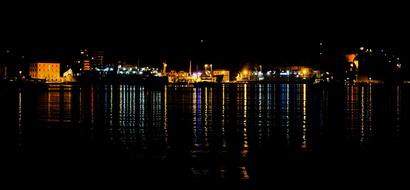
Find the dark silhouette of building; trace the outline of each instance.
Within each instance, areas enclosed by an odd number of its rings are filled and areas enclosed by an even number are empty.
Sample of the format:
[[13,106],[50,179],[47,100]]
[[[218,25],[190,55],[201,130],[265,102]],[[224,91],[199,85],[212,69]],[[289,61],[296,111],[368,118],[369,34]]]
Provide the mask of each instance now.
[[11,79],[15,80],[20,77],[24,76],[24,75],[28,70],[25,60],[25,56],[21,55],[20,55],[19,51],[18,51],[14,49],[0,49],[0,78],[3,79]]

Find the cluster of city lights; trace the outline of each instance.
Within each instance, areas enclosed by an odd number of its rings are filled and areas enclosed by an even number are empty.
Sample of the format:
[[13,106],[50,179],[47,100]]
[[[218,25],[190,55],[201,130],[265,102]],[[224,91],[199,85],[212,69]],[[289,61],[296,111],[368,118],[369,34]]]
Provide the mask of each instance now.
[[162,73],[158,72],[158,68],[144,67],[130,67],[119,65],[117,70],[117,74],[122,75],[143,75],[144,73],[148,73],[155,76],[161,76],[161,74]]
[[296,67],[294,68],[279,68],[265,72],[265,73],[260,70],[261,71],[250,71],[247,69],[242,70],[237,76],[236,79],[238,81],[255,80],[260,81],[273,79],[280,78],[295,78],[306,79],[311,78],[316,73],[319,77],[320,71],[316,71],[311,68],[307,67]]
[[399,56],[396,55],[385,49],[377,49],[367,48],[362,46],[362,47],[359,48],[360,53],[364,53],[365,54],[379,56],[384,58],[386,62],[393,65],[394,66],[398,69],[401,69],[402,67],[401,61]]
[[116,70],[113,66],[112,68],[109,66],[101,69],[99,68],[95,68],[95,71],[100,72],[98,73],[106,74],[110,72],[114,72],[116,71],[117,75],[125,75],[123,76],[130,75],[143,75],[148,73],[149,74],[155,76],[162,76],[158,68],[144,67],[129,66],[125,66],[119,65]]

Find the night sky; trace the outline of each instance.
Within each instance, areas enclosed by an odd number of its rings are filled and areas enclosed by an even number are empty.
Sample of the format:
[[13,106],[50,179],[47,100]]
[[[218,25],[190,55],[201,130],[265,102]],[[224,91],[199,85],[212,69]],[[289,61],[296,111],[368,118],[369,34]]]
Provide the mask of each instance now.
[[131,64],[135,64],[139,61],[141,65],[145,65],[161,67],[162,61],[166,60],[170,69],[187,69],[189,60],[192,59],[194,68],[197,64],[201,68],[204,63],[213,64],[215,68],[235,70],[240,70],[244,65],[249,64],[278,65],[290,64],[309,65],[313,64],[317,51],[317,41],[300,41],[290,38],[285,40],[274,37],[266,38],[259,38],[243,36],[239,38],[235,37],[215,38],[198,38],[182,37],[163,39],[165,38],[131,38],[127,41],[122,41],[112,44],[82,46],[66,45],[62,44],[53,47],[49,45],[44,47],[25,47],[15,48],[27,54],[35,60],[54,60],[64,62],[70,62],[75,57],[79,55],[80,49],[84,48],[95,49],[103,49],[105,54],[105,62],[109,62],[125,61]]
[[170,69],[187,70],[189,61],[192,58],[194,69],[198,64],[200,68],[205,63],[214,64],[214,68],[222,68],[234,71],[240,70],[244,65],[251,64],[261,64],[266,66],[289,65],[315,65],[318,59],[317,54],[319,41],[325,43],[326,51],[334,54],[338,54],[342,52],[348,52],[359,47],[363,46],[371,48],[383,48],[388,49],[401,56],[404,60],[408,60],[407,51],[408,49],[406,40],[400,39],[338,39],[311,40],[307,39],[271,36],[270,37],[262,36],[257,37],[252,35],[238,37],[232,36],[226,36],[222,38],[217,38],[204,35],[196,38],[175,36],[175,38],[168,38],[164,36],[156,38],[150,37],[145,38],[139,37],[132,37],[123,34],[122,39],[127,38],[130,40],[120,40],[112,44],[108,43],[102,44],[91,43],[87,44],[83,43],[73,44],[64,43],[54,46],[47,44],[43,46],[36,46],[34,43],[27,47],[13,48],[31,57],[33,61],[37,60],[50,61],[56,60],[64,63],[68,63],[78,56],[80,49],[84,48],[95,49],[104,49],[106,63],[111,63],[119,61],[125,61],[133,65],[139,61],[141,65],[161,67],[161,63],[166,60]]
[[[279,6],[258,4],[226,5],[205,5],[201,4],[195,6],[174,4],[170,6],[164,4],[147,6],[119,4],[109,4],[101,3],[101,5],[91,4],[72,4],[52,9],[43,7],[39,4],[30,9],[24,9],[9,15],[2,25],[3,31],[0,41],[2,49],[12,47],[16,48],[34,50],[32,54],[36,57],[66,61],[77,55],[80,48],[104,48],[107,61],[126,60],[133,63],[139,59],[141,63],[160,67],[162,62],[165,58],[169,64],[170,68],[183,69],[187,67],[189,59],[193,59],[194,64],[212,63],[217,67],[222,67],[234,70],[247,63],[270,65],[292,64],[309,65],[314,65],[317,59],[318,41],[324,41],[331,52],[345,51],[362,46],[371,46],[387,48],[392,48],[406,56],[409,41],[406,34],[405,23],[397,19],[391,21],[389,17],[383,17],[380,10],[374,11],[379,16],[375,17],[362,14],[354,14],[343,10],[328,9],[317,11],[324,17],[330,17],[329,13],[340,13],[344,18],[333,19],[330,23],[322,19],[318,22],[312,23],[305,20],[317,10],[292,6],[283,8]],[[19,16],[19,12],[24,12],[31,16]],[[395,18],[405,18],[403,14]],[[199,42],[204,39],[204,43]]]

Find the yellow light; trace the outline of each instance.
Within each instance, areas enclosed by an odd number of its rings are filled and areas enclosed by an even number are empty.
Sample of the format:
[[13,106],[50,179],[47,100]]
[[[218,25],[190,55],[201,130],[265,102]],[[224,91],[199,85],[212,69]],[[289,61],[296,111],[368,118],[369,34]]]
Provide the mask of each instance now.
[[358,60],[354,60],[354,62],[353,62],[356,68],[359,68],[359,61]]
[[246,71],[245,69],[243,72],[244,75],[247,75],[248,73],[247,69]]

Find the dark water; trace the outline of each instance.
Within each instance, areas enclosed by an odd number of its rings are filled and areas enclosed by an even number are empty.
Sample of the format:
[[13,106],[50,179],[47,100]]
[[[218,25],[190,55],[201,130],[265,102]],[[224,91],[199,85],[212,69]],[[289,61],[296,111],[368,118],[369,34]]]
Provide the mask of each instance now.
[[160,186],[173,187],[247,189],[263,189],[267,187],[302,185],[319,185],[326,182],[344,185],[360,182],[364,184],[375,184],[386,181],[391,185],[406,181],[401,178],[408,176],[408,167],[410,100],[410,85],[327,86],[298,84],[227,84],[211,87],[168,86],[156,88],[145,86],[115,85],[88,85],[51,87],[47,90],[36,90],[3,87],[0,100],[2,115],[1,136],[5,161],[3,165],[9,167],[8,176],[20,183],[27,181],[49,184],[56,181],[60,184],[73,184],[85,182],[92,186],[132,184],[136,189],[144,184],[154,187]]

